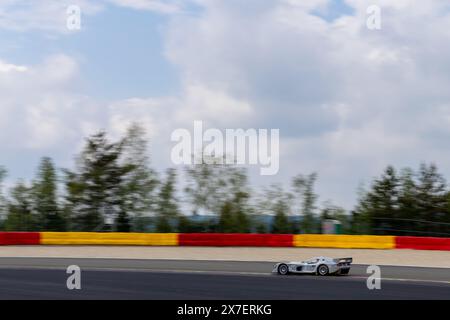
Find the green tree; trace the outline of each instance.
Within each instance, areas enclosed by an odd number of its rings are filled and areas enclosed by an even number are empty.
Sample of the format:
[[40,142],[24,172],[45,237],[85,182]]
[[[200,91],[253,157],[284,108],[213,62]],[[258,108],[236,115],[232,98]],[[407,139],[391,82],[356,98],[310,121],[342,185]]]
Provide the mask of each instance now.
[[250,220],[248,215],[243,212],[241,207],[231,202],[232,201],[228,201],[224,203],[222,208],[220,212],[218,226],[218,231],[224,233],[246,233],[250,232]]
[[31,188],[27,186],[20,180],[15,187],[11,190],[10,199],[8,202],[8,212],[7,217],[5,223],[5,229],[8,231],[35,231],[37,227],[36,218],[33,214],[32,209],[32,195]]
[[362,184],[360,184],[357,191],[358,195],[357,205],[356,205],[355,209],[351,211],[351,219],[350,217],[351,222],[350,233],[353,234],[369,234],[372,232],[370,224],[369,210],[369,206],[367,202],[367,195],[366,197],[367,192]]
[[39,229],[43,231],[65,231],[65,222],[58,204],[57,183],[57,177],[54,165],[51,159],[47,157],[42,158],[38,169],[38,173],[32,187],[32,199],[33,209],[39,221]]
[[218,214],[226,201],[227,183],[225,173],[227,173],[228,166],[223,164],[225,159],[222,157],[207,156],[202,154],[196,156],[199,158],[198,163],[185,168],[186,186],[184,189],[188,201],[192,209],[192,215],[203,214]]
[[306,176],[302,175],[298,175],[293,178],[293,187],[295,192],[301,200],[301,208],[302,218],[300,226],[301,233],[317,233],[319,228],[316,222],[315,216],[317,196],[314,192],[314,186],[317,179],[317,173],[312,173]]
[[130,222],[128,216],[124,210],[120,210],[117,217],[115,224],[116,226],[115,228],[117,232],[130,232],[131,228]]
[[397,217],[400,219],[419,219],[420,213],[418,198],[418,188],[413,170],[409,168],[404,168],[406,169],[402,169],[399,179],[398,206],[398,212]]
[[156,206],[156,230],[159,232],[172,232],[175,230],[172,226],[173,221],[179,216],[178,204],[176,196],[176,183],[177,175],[175,169],[171,168],[166,171],[166,178],[161,185],[158,195]]
[[6,213],[6,200],[3,194],[3,182],[7,174],[7,171],[1,165],[0,168],[0,221],[3,221],[5,217]]
[[262,194],[259,199],[258,212],[269,215],[274,215],[273,222],[271,226],[271,233],[289,233],[293,231],[293,229],[289,221],[288,217],[291,213],[292,209],[293,194],[284,191],[281,185],[276,184],[272,184],[269,188],[264,189]]
[[292,229],[291,229],[287,215],[281,210],[277,211],[276,212],[274,218],[273,225],[272,223],[271,233],[280,234],[285,234],[290,233]]
[[233,165],[224,165],[221,169],[221,173],[223,186],[221,194],[221,205],[218,228],[220,232],[235,233],[248,233],[251,229],[251,220],[249,214],[251,211],[249,203],[250,195],[250,190],[248,187],[248,179],[246,171],[244,168],[239,168]]
[[[427,166],[426,164],[421,164],[418,175],[417,195],[418,205],[420,214],[418,218],[431,222],[444,221],[447,214],[447,197],[446,182],[443,176],[438,171],[437,167],[433,164]],[[429,226],[424,225],[425,231]]]
[[420,235],[445,233],[445,225],[438,224],[449,219],[449,195],[444,177],[439,173],[435,165],[422,164],[416,174],[409,168],[402,169],[399,176],[391,165],[387,167],[381,177],[373,181],[370,190],[360,197],[357,207],[353,212],[353,223],[354,227],[358,221],[368,221],[370,233],[402,235],[407,234],[416,234]]
[[265,223],[261,222],[260,222],[256,224],[256,233],[260,234],[264,234],[267,233],[267,227]]
[[223,232],[249,232],[251,223],[249,215],[252,210],[249,203],[250,193],[248,186],[248,180],[246,170],[233,164],[226,164],[225,157],[206,156],[200,153],[200,163],[186,168],[187,185],[184,190],[194,215],[202,213],[212,213],[218,215],[217,229]]
[[[123,149],[121,162],[123,166],[131,169],[123,177],[120,193],[122,200],[121,210],[116,222],[117,228],[121,230],[128,230],[132,227],[133,231],[143,231],[137,222],[141,220],[142,217],[155,211],[156,200],[156,196],[155,192],[159,182],[156,172],[150,168],[150,161],[147,144],[145,137],[146,133],[141,125],[134,123],[129,127],[123,143]],[[130,219],[134,220],[131,226],[124,225],[130,223]]]
[[220,213],[218,227],[219,231],[225,233],[236,233],[236,220],[234,216],[233,209],[233,205],[231,202],[227,202],[223,204]]
[[400,183],[395,168],[389,165],[384,171],[380,178],[375,179],[372,183],[371,188],[362,198],[359,207],[363,211],[359,214],[368,218],[370,231],[373,233],[384,234],[391,234],[394,228],[395,220],[391,220],[398,218],[399,208],[398,197],[399,199],[399,189]]
[[75,230],[88,231],[102,230],[105,226],[105,218],[115,218],[121,213],[123,206],[121,193],[122,189],[122,184],[124,176],[132,170],[132,166],[128,165],[121,165],[118,160],[121,156],[123,145],[123,140],[113,144],[107,140],[105,132],[100,132],[87,139],[85,147],[77,162],[77,172],[72,172],[66,169],[66,188],[67,192],[66,203],[66,212],[70,212]]
[[234,213],[236,217],[235,221],[236,228],[235,232],[240,233],[249,233],[251,230],[251,220],[249,214],[247,214],[248,208],[247,202],[250,195],[246,193],[236,193],[233,204],[234,209]]
[[190,220],[189,218],[184,215],[180,215],[178,218],[178,224],[177,231],[181,233],[189,233],[193,232],[193,224]]
[[[251,228],[251,222],[250,217],[246,214],[241,205],[237,204],[232,201],[228,201],[223,204],[220,212],[218,226],[218,231],[225,233],[246,233],[250,232]],[[236,199],[238,201],[242,200]]]

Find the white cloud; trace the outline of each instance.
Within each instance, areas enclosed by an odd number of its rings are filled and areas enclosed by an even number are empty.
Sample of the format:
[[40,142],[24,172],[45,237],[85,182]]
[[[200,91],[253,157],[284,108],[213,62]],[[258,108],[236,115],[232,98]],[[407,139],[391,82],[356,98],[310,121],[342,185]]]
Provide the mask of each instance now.
[[68,17],[67,8],[72,5],[80,6],[82,15],[91,15],[100,11],[103,7],[101,3],[95,1],[83,0],[58,0],[60,1],[48,0],[31,1],[23,0],[2,0],[0,3],[0,29],[4,29],[23,32],[23,31],[38,30],[54,33],[72,33],[67,28],[67,19]]
[[0,73],[19,72],[23,72],[27,71],[27,67],[18,65],[10,64],[4,62],[0,60]]
[[[78,125],[77,120],[82,119],[84,113],[89,113],[89,99],[84,98],[71,91],[72,82],[76,82],[78,75],[78,67],[76,62],[70,57],[63,55],[55,55],[48,58],[40,64],[13,68],[12,70],[19,68],[20,72],[0,72],[0,131],[4,133],[0,137],[0,143],[6,148],[15,149],[19,148],[44,149],[63,145],[78,135]],[[2,65],[11,65],[3,63]]]
[[[19,66],[0,60],[0,131],[9,133],[0,137],[0,143],[11,147],[37,149],[54,148],[70,157],[82,143],[82,137],[100,128],[106,128],[116,137],[123,133],[128,123],[138,120],[146,125],[160,167],[170,165],[170,132],[178,127],[191,128],[193,120],[204,120],[209,127],[227,128],[279,128],[281,136],[281,160],[280,175],[272,179],[285,181],[298,172],[319,171],[319,192],[324,200],[330,198],[350,208],[353,203],[358,182],[376,175],[387,164],[416,166],[420,161],[435,161],[449,177],[450,165],[444,161],[450,156],[447,146],[450,135],[450,76],[448,72],[450,51],[450,12],[447,1],[385,0],[376,1],[382,8],[382,29],[374,32],[366,28],[366,7],[374,1],[346,0],[355,10],[355,16],[343,16],[333,21],[327,21],[313,14],[311,10],[324,9],[326,0],[286,0],[272,1],[250,0],[209,0],[181,1],[107,0],[117,5],[136,9],[178,14],[169,15],[170,22],[165,31],[166,55],[181,73],[182,90],[172,97],[138,97],[102,104],[93,97],[80,97],[72,85],[79,77],[79,67],[74,59],[65,55],[53,56],[37,65]],[[58,7],[50,5],[45,11],[30,3],[28,10],[13,7],[10,1],[0,4],[0,28],[9,21],[18,28],[20,19],[25,21],[23,28],[39,28],[40,19],[46,19],[43,30],[59,24],[52,13],[59,12]],[[195,14],[185,14],[181,10],[187,3],[194,3],[203,8]],[[30,18],[31,12],[42,12],[41,17]],[[259,183],[273,182],[253,177]]]
[[174,125],[173,119],[174,115],[180,104],[179,99],[175,98],[132,98],[121,101],[117,101],[108,106],[108,127],[115,138],[118,138],[124,135],[129,125],[134,122],[139,122],[144,126],[147,132],[149,139],[156,140],[161,139],[164,134],[168,134],[171,125]]
[[[181,70],[186,87],[191,83],[222,92],[231,100],[245,101],[252,113],[250,126],[260,125],[281,129],[281,136],[284,141],[284,157],[281,170],[292,176],[295,172],[318,171],[320,175],[319,185],[324,197],[334,198],[350,207],[360,179],[369,179],[388,164],[417,166],[420,161],[436,161],[449,176],[450,166],[445,161],[449,154],[445,144],[450,135],[446,128],[449,117],[450,78],[448,74],[450,47],[450,12],[447,1],[376,1],[382,9],[382,31],[371,31],[366,28],[366,9],[373,1],[347,1],[355,10],[355,16],[344,16],[331,22],[311,14],[312,10],[325,6],[325,1],[296,1],[292,0],[267,2],[250,0],[240,6],[237,1],[213,1],[202,1],[205,9],[201,15],[173,18],[168,34],[167,55]],[[223,114],[217,113],[216,121],[220,120]]]
[[218,126],[231,126],[247,119],[252,116],[254,111],[248,102],[229,96],[226,92],[211,89],[207,86],[197,85],[190,85],[185,88],[184,94],[181,98],[180,107],[177,111],[176,115],[176,119],[183,123],[188,123],[192,124],[196,119],[201,119],[213,123]]
[[181,3],[183,1],[163,0],[165,1],[159,0],[107,0],[110,2],[117,5],[134,9],[141,10],[145,10],[158,12],[163,13],[175,13],[179,12],[182,8]]
[[40,0],[36,1],[22,0],[2,0],[0,3],[0,29],[24,32],[38,30],[47,32],[52,36],[55,34],[73,34],[73,31],[67,28],[67,20],[69,16],[67,9],[71,6],[78,6],[81,11],[81,18],[83,19],[87,16],[94,15],[104,10],[111,5],[138,10],[150,11],[158,13],[169,14],[173,14],[181,12],[186,4],[191,2],[191,0],[186,1],[180,0],[100,0],[96,1],[88,0]]

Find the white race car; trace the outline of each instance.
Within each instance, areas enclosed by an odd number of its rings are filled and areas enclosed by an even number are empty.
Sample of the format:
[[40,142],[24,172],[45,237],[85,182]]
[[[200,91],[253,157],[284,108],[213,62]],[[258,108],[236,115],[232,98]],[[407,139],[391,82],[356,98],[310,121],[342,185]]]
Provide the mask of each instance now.
[[285,262],[277,263],[274,268],[272,272],[277,273],[281,275],[286,275],[290,273],[317,274],[323,276],[331,274],[341,275],[342,274],[348,274],[350,270],[351,265],[353,258],[333,258],[325,257],[319,256],[321,257],[315,257],[306,261],[298,262]]

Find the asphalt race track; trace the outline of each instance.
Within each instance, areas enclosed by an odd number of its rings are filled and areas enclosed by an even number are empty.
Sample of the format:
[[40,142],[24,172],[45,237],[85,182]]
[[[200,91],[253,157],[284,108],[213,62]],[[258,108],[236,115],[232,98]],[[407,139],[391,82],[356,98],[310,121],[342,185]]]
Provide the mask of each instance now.
[[[366,270],[367,266],[354,265],[349,276],[331,276],[323,277],[304,275],[279,276],[270,274],[274,263],[260,262],[153,260],[37,258],[0,258],[0,299],[178,299],[183,300],[230,299],[235,300],[258,299],[446,299],[450,299],[450,269],[442,268],[428,268],[381,266],[381,290],[368,290],[366,283],[367,277]],[[68,290],[66,286],[67,277],[66,270],[67,266],[76,264],[81,267],[81,290]]]

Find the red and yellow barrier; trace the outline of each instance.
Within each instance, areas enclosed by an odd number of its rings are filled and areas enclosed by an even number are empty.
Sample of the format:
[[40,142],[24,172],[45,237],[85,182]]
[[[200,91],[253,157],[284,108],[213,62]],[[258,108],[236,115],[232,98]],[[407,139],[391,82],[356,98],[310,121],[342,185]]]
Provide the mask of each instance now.
[[0,232],[0,245],[122,245],[145,246],[213,246],[222,247],[227,246],[238,247],[293,247],[338,248],[350,249],[354,248],[369,249],[406,249],[429,250],[445,250],[450,251],[450,238],[390,236],[356,235],[330,235],[308,234],[297,235],[287,234],[231,234],[209,233],[195,233],[191,234],[183,233],[102,233],[74,232]]
[[231,234],[209,233],[196,233],[192,234],[179,234],[179,246],[234,246],[257,247],[293,247],[293,235],[281,234]]
[[395,237],[395,248],[402,249],[430,250],[445,250],[450,251],[450,238],[444,238],[422,237],[411,237],[403,236],[401,237]]
[[294,247],[305,247],[328,248],[356,248],[379,249],[391,249],[395,248],[395,236],[382,236],[360,235],[333,235],[305,234],[303,235],[294,235]]
[[178,246],[178,234],[174,233],[161,234],[159,233],[99,233],[77,232],[41,232],[41,244],[46,245],[126,245],[149,246]]
[[40,233],[38,232],[0,232],[0,245],[37,245],[41,244],[40,241]]

